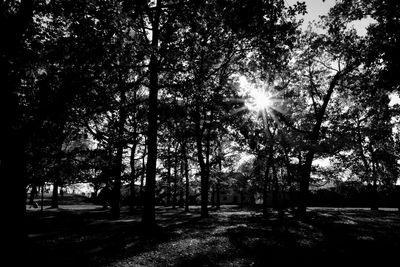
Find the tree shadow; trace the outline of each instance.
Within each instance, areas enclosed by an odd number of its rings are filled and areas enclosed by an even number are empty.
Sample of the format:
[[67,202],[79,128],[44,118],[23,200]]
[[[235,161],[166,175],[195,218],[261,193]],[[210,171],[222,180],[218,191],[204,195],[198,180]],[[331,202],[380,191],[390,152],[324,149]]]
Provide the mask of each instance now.
[[51,211],[44,213],[42,217],[34,215],[29,218],[30,252],[28,258],[34,266],[130,266],[134,264],[146,266],[238,266],[295,265],[304,264],[329,266],[345,262],[353,264],[384,263],[394,259],[396,252],[400,247],[400,220],[397,213],[343,210],[312,210],[306,220],[299,220],[288,213],[282,219],[277,212],[271,212],[269,218],[265,219],[260,213],[244,210],[228,208],[213,212],[209,218],[202,218],[196,213],[189,213],[178,210],[159,208],[157,212],[158,227],[150,230],[141,224],[139,213],[132,215],[123,211],[119,220],[110,220],[107,211],[96,210],[88,211]]

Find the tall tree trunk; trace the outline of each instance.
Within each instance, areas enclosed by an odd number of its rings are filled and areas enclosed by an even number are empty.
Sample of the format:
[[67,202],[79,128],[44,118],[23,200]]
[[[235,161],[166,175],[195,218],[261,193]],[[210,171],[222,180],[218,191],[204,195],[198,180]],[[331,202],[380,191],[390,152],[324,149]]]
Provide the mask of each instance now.
[[283,147],[284,151],[284,157],[287,175],[287,185],[289,190],[288,195],[288,202],[287,204],[290,209],[294,210],[294,205],[293,207],[294,202],[294,198],[293,179],[293,174],[291,169],[291,165],[288,152],[286,147],[285,146]]
[[216,180],[216,209],[219,210],[220,208],[220,183],[222,179],[222,149],[221,142],[218,142],[219,155],[218,156],[218,165],[219,173]]
[[274,137],[272,133],[269,128],[269,124],[267,122],[267,125],[264,125],[265,129],[266,136],[270,137],[269,138],[269,142],[268,146],[269,146],[268,156],[266,170],[264,176],[263,198],[263,215],[265,218],[269,216],[268,208],[267,204],[268,196],[268,188],[270,185],[272,179],[270,179],[270,176],[269,171],[271,166],[273,170],[274,160]]
[[263,193],[263,205],[262,207],[263,217],[266,218],[269,216],[267,201],[268,203],[268,191],[269,177],[270,161],[268,158],[266,169],[264,174]]
[[372,146],[371,144],[370,147],[370,148],[372,156],[372,179],[373,183],[371,188],[372,190],[370,197],[371,199],[371,210],[377,211],[378,209],[378,199],[377,182],[377,178],[376,163],[374,153]]
[[150,58],[149,69],[150,74],[149,83],[149,98],[148,102],[149,106],[148,115],[148,140],[147,144],[148,148],[148,156],[146,170],[146,184],[145,197],[142,221],[146,226],[151,227],[155,226],[156,223],[155,218],[155,196],[156,176],[157,154],[157,134],[158,124],[157,120],[158,114],[158,98],[159,84],[158,86],[159,64],[157,54],[159,38],[159,27],[161,8],[161,2],[157,0],[155,10],[153,14],[151,23],[152,25],[152,49],[154,50]]
[[120,211],[121,189],[121,185],[122,185],[121,181],[122,161],[123,151],[123,147],[121,146],[122,147],[118,147],[117,152],[115,158],[115,162],[113,167],[114,169],[113,173],[114,179],[114,184],[112,189],[111,200],[111,213],[114,218],[118,218],[120,215]]
[[371,173],[369,164],[365,155],[363,145],[363,139],[361,131],[361,122],[359,118],[357,118],[357,128],[356,132],[358,148],[359,152],[360,155],[364,166],[364,170],[368,177],[369,177]]
[[218,178],[216,186],[216,209],[219,210],[220,208],[221,203],[220,198],[220,179]]
[[215,185],[216,184],[212,183],[211,188],[211,207],[215,207]]
[[43,212],[44,202],[44,185],[42,185],[41,188],[41,212]]
[[186,148],[186,140],[185,140],[182,146],[182,152],[184,160],[185,176],[185,211],[188,212],[189,210],[189,199],[190,195],[189,188],[190,190],[189,177],[189,167],[187,155]]
[[145,159],[147,152],[147,144],[146,139],[145,137],[144,148],[142,158],[142,169],[141,173],[140,188],[139,190],[140,194],[140,205],[143,206],[144,202],[144,185],[145,177],[146,171],[145,173],[146,165]]
[[336,86],[339,81],[344,74],[350,72],[356,65],[349,65],[344,69],[336,73],[330,82],[328,90],[323,99],[323,103],[319,109],[315,109],[315,123],[312,130],[309,135],[309,139],[310,143],[309,148],[307,152],[305,161],[304,165],[302,169],[302,176],[300,182],[299,204],[297,212],[298,216],[302,217],[306,215],[306,210],[307,200],[309,193],[309,189],[313,158],[315,153],[315,146],[317,145],[320,138],[320,131],[329,102]]
[[300,186],[299,199],[298,207],[297,211],[297,215],[301,217],[305,216],[306,212],[306,208],[308,200],[310,179],[314,153],[312,149],[311,148],[309,152],[307,152],[304,164],[302,167],[301,174]]
[[171,144],[170,146],[171,141],[170,139],[168,144],[167,151],[167,166],[166,191],[166,206],[170,206],[171,204],[171,164]]
[[3,9],[8,7],[3,0],[0,12],[0,35],[2,39],[0,43],[0,79],[1,83],[0,96],[0,114],[2,139],[0,137],[0,176],[3,182],[3,188],[13,190],[5,190],[3,197],[9,200],[2,211],[8,218],[3,220],[5,224],[3,229],[8,229],[2,239],[4,244],[7,244],[3,253],[6,257],[2,260],[12,262],[16,265],[24,265],[23,260],[24,257],[17,257],[9,258],[6,256],[24,255],[27,242],[27,235],[25,227],[15,227],[24,225],[26,210],[26,185],[27,179],[25,150],[27,138],[26,133],[21,130],[21,110],[18,96],[19,82],[15,64],[18,64],[18,59],[23,53],[25,39],[24,34],[32,19],[33,9],[33,0],[21,0],[19,7],[12,11]]
[[56,136],[59,138],[57,146],[57,153],[55,165],[55,175],[53,183],[53,187],[51,204],[51,208],[58,208],[59,206],[59,187],[61,184],[61,179],[62,171],[61,167],[62,159],[62,145],[64,140],[63,135],[62,133],[64,128],[64,124],[57,130],[58,134]]
[[130,161],[131,172],[130,191],[130,200],[129,205],[130,213],[133,213],[135,209],[136,197],[135,187],[136,175],[136,168],[135,163],[136,147],[137,143],[136,142],[136,138],[134,138],[131,150]]
[[174,171],[173,188],[173,193],[172,204],[172,208],[174,209],[176,208],[177,200],[177,192],[178,174],[178,152],[177,154],[178,145],[176,145],[174,153],[175,153],[174,162]]
[[136,119],[137,99],[137,91],[138,90],[134,89],[133,102],[133,109],[132,111],[134,120],[133,125],[133,132],[132,145],[130,159],[131,174],[130,189],[130,206],[129,206],[131,215],[133,213],[135,209],[136,199],[136,191],[135,187],[136,177],[136,160],[135,160],[137,144],[138,140],[137,139],[137,123]]
[[207,168],[204,157],[203,152],[202,136],[200,112],[200,108],[198,102],[196,105],[196,110],[194,119],[196,132],[196,136],[197,156],[200,167],[201,183],[201,217],[206,218],[204,217],[208,217],[208,190],[209,184],[207,172]]
[[183,186],[184,168],[184,162],[181,158],[180,163],[180,168],[179,185],[179,206],[181,209],[184,205],[184,191]]
[[[126,106],[126,94],[124,88],[120,88],[120,100],[119,115],[117,139],[117,150],[113,166],[114,185],[113,187],[112,194],[111,209],[111,213],[114,218],[118,218],[120,215],[121,187],[121,178],[122,168],[123,152],[125,144],[124,136],[125,126],[127,114],[125,104]],[[120,82],[122,82],[122,77],[120,77]]]
[[38,193],[37,187],[36,184],[32,184],[31,187],[32,187],[31,189],[29,201],[29,205],[32,205],[30,206],[34,205],[34,200],[36,196]]
[[57,177],[53,178],[55,179],[53,183],[52,197],[51,204],[51,208],[58,208],[59,206],[58,202],[59,198],[58,196],[59,184],[59,178]]
[[275,163],[275,161],[273,157],[272,160],[271,164],[272,170],[272,182],[273,186],[272,191],[272,201],[274,209],[280,209],[279,204],[279,187],[277,173]]

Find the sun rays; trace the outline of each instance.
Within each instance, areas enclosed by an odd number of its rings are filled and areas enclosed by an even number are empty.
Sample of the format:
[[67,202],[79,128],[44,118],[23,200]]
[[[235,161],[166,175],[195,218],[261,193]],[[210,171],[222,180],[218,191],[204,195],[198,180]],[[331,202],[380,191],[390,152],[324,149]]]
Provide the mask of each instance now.
[[239,99],[234,99],[234,100],[245,104],[243,106],[233,111],[232,114],[235,114],[246,110],[256,115],[256,116],[260,116],[265,120],[270,117],[277,122],[276,113],[285,113],[283,109],[283,100],[275,90],[271,87],[265,84],[251,83],[243,76],[238,77],[239,87],[239,95],[242,97]]
[[270,94],[269,92],[260,89],[254,88],[253,90],[249,91],[249,96],[245,101],[245,105],[248,110],[253,111],[258,113],[261,112],[268,112],[268,110],[274,106],[274,100]]

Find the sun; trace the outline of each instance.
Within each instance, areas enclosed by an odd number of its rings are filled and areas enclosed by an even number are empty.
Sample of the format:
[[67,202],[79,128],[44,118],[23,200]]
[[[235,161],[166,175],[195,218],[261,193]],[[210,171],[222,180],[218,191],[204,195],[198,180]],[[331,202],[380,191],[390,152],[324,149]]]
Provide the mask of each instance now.
[[267,111],[274,106],[274,101],[271,95],[266,91],[261,89],[255,88],[254,88],[248,92],[249,96],[246,100],[245,104],[248,109],[252,111],[259,112]]
[[277,119],[275,115],[277,113],[285,113],[284,108],[283,110],[284,101],[280,94],[271,85],[261,81],[249,82],[246,76],[242,75],[237,75],[238,87],[238,93],[241,98],[233,98],[229,100],[240,102],[244,104],[239,108],[234,110],[232,113],[233,114],[246,110],[254,114],[260,115],[264,118],[268,116],[272,117],[275,121]]
[[244,99],[245,108],[251,111],[259,113],[262,112],[267,112],[274,107],[275,101],[274,97],[269,90],[265,89],[265,84],[250,83],[245,76],[240,76],[239,79],[241,94],[243,95]]

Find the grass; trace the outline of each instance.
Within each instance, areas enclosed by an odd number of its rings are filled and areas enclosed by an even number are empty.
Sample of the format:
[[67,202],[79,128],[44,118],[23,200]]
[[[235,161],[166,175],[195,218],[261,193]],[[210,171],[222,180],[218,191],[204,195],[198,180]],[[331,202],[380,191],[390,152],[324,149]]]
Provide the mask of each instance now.
[[125,209],[118,220],[111,219],[108,211],[92,206],[87,209],[77,208],[76,204],[56,210],[44,210],[44,212],[29,210],[27,216],[27,228],[29,236],[29,254],[27,258],[31,260],[31,266],[187,266],[260,266],[297,265],[301,264],[331,266],[339,264],[384,264],[395,260],[400,247],[400,215],[394,211],[372,211],[360,209],[337,209],[317,208],[310,210],[308,218],[304,220],[298,220],[286,212],[283,220],[273,211],[268,219],[264,219],[259,212],[226,205],[219,211],[211,210],[209,218],[200,218],[198,207],[191,207],[191,212],[187,213],[182,210],[162,207],[157,207],[157,219],[159,227],[153,231],[146,231],[140,223],[140,211],[130,215]]

